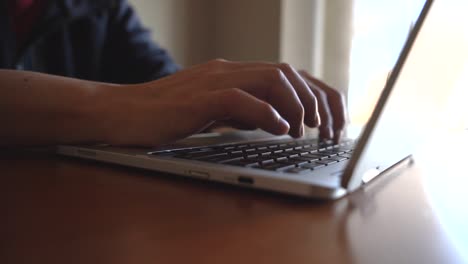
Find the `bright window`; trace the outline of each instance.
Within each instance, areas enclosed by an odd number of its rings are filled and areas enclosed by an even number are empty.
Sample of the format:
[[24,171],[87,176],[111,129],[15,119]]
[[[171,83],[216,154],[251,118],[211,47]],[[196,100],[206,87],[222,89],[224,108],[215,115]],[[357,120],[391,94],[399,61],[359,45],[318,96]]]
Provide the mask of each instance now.
[[395,63],[412,25],[421,9],[421,0],[387,0],[383,1],[367,0],[355,0],[354,15],[354,22],[351,57],[350,74],[350,82],[348,100],[352,122],[358,124],[364,124],[369,117],[376,101],[385,83],[387,77]]
[[[351,120],[355,124],[365,124],[369,117],[388,75],[395,63],[412,25],[416,19],[425,1],[421,0],[355,0],[353,37],[352,42],[349,91],[348,98]],[[467,16],[460,10],[467,10],[468,4],[466,0],[447,0],[442,4],[433,6],[437,9],[438,21],[442,21],[431,28],[433,33],[432,40],[437,41],[441,31],[444,30],[444,36],[448,36],[452,41],[445,41],[445,46],[438,46],[438,50],[434,52],[434,56],[439,56],[443,63],[444,52],[458,53],[462,56],[467,53],[468,45],[468,32],[461,22],[454,19],[462,19]],[[464,73],[459,74],[453,85],[440,89],[453,89],[452,95],[441,102],[447,105],[447,111],[444,115],[444,126],[448,126],[452,129],[459,129],[468,128],[468,60],[464,59]],[[447,33],[448,29],[453,33]],[[422,69],[426,66],[421,64]]]

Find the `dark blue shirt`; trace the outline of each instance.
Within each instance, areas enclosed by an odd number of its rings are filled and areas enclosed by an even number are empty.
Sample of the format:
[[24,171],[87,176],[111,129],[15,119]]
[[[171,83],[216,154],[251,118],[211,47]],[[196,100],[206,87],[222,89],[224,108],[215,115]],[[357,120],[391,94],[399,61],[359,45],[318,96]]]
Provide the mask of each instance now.
[[0,0],[0,68],[7,69],[21,69],[97,81],[117,83],[138,83],[164,77],[177,71],[178,67],[165,50],[152,41],[149,31],[143,27],[136,13],[126,0],[51,0],[46,9],[32,29],[23,46],[17,45],[11,19],[8,15],[7,0]]

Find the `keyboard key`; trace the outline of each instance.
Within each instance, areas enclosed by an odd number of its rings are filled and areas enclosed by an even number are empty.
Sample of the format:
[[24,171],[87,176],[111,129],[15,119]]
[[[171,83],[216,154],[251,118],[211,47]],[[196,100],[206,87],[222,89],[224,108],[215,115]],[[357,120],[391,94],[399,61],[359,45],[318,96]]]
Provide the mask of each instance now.
[[305,152],[309,153],[313,153],[318,152],[318,149],[315,147],[308,147],[301,149]]
[[292,168],[285,171],[285,172],[290,173],[299,174],[303,174],[309,172],[311,172],[311,170],[307,168],[295,167],[297,168]]
[[337,156],[331,158],[329,159],[336,160],[338,162],[344,161],[349,159],[349,158]]
[[353,149],[351,147],[345,146],[338,146],[340,147],[333,149],[337,152],[344,153],[348,153],[352,151]]
[[298,154],[296,155],[309,154],[309,152],[301,150],[294,150],[286,152],[284,154],[289,155]]
[[[299,166],[303,164],[305,164],[309,162],[310,161],[306,159],[302,159],[299,157],[294,157],[296,158],[291,158],[287,161],[289,164],[293,164],[297,166]],[[285,161],[281,161],[279,162],[283,162]]]
[[243,153],[233,153],[235,154],[231,153],[228,153],[228,156],[233,157],[243,157],[246,155]]
[[244,157],[237,157],[227,156],[221,155],[223,156],[216,156],[200,158],[196,159],[198,161],[210,162],[215,163],[221,163],[238,160],[242,159]]
[[218,152],[212,149],[195,149],[193,150],[181,151],[180,154],[184,154],[193,155],[201,153],[216,153]]
[[160,156],[158,155],[169,156],[167,155],[173,156],[179,154],[183,154],[194,150],[191,148],[189,149],[183,149],[169,150],[165,150],[151,151],[146,154],[153,155],[155,155]]
[[301,161],[310,162],[311,160],[311,159],[306,157],[300,156],[298,157],[294,157],[290,159],[297,161]]
[[267,156],[269,154],[271,154],[271,152],[257,151],[253,151],[255,152],[246,152],[244,155],[247,157],[252,157]]
[[181,149],[167,150],[173,153],[179,154],[182,153],[186,153],[199,150],[198,148],[183,148],[185,149]]
[[321,164],[313,162],[314,163],[309,163],[301,165],[300,168],[308,169],[313,170],[314,170],[325,167],[325,165],[323,164]]
[[264,156],[269,156],[273,153],[270,151],[261,151],[263,152],[259,155]]
[[233,166],[249,167],[257,165],[259,165],[259,163],[258,162],[242,159],[240,160],[238,160],[230,161],[222,164],[234,165]]
[[327,165],[327,166],[338,162],[336,160],[328,159],[321,159],[323,160],[316,161],[316,163],[321,164]]
[[267,150],[257,150],[253,152],[248,153],[250,154],[250,153],[254,154],[258,154],[259,156],[262,155],[266,155],[271,154],[271,151]]
[[274,159],[263,157],[256,157],[252,158],[246,158],[243,160],[249,161],[265,164],[269,163],[273,163],[274,161]]
[[243,151],[241,150],[232,150],[234,151],[230,151],[229,154],[234,155],[243,154]]
[[236,148],[233,146],[226,146],[222,148],[225,150],[228,151],[234,150]]
[[262,165],[271,164],[271,163],[275,163],[275,160],[271,159],[265,159],[267,160],[263,160],[259,163]]
[[[297,157],[299,157],[299,154],[290,154],[292,155],[288,155],[287,158],[289,159]],[[287,154],[286,152],[285,154]]]
[[345,154],[340,154],[339,157],[340,157],[349,158],[347,159],[351,158],[352,154],[344,153]]
[[221,153],[217,154],[214,154],[202,156],[189,157],[185,157],[185,159],[202,160],[204,160],[212,158],[221,157],[227,158],[228,156],[228,154],[226,153]]
[[172,156],[176,155],[175,153],[168,150],[165,150],[161,151],[154,151],[146,153],[149,155],[162,156]]
[[345,154],[347,152],[337,149],[333,151],[335,152],[335,153],[339,155],[341,154]]
[[259,168],[267,170],[276,171],[287,170],[285,169],[293,168],[296,166],[294,165],[289,164],[273,163],[269,163],[271,164],[261,165]]
[[246,153],[258,151],[257,150],[256,148],[247,148],[242,150]]
[[339,154],[337,153],[332,150],[326,150],[324,151],[319,151],[318,154],[322,155],[326,155],[330,157],[336,156]]
[[329,156],[325,155],[321,155],[317,153],[313,153],[315,154],[309,154],[301,155],[301,157],[305,157],[310,159],[311,161],[316,160],[323,159],[321,158],[326,158]]
[[277,161],[287,160],[288,159],[287,156],[277,154],[273,154],[268,157],[272,158]]

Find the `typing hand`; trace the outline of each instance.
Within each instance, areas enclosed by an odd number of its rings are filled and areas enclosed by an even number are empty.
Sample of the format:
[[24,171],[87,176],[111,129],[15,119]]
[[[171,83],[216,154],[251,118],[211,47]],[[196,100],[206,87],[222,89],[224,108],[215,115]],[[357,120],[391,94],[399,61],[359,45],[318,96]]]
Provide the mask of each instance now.
[[344,97],[341,93],[319,80],[310,75],[308,72],[302,70],[298,72],[302,76],[314,93],[318,101],[319,108],[318,108],[321,121],[319,128],[321,138],[328,139],[333,139],[334,143],[339,143],[346,125],[347,114],[347,110]]
[[113,100],[120,103],[113,114],[118,117],[108,121],[110,130],[109,143],[119,145],[158,145],[176,140],[204,130],[218,121],[240,124],[249,128],[259,128],[276,135],[289,133],[292,137],[301,137],[304,132],[304,124],[310,127],[320,127],[322,137],[339,139],[345,122],[345,110],[343,97],[333,89],[320,82],[305,72],[299,72],[287,64],[277,64],[258,62],[243,63],[220,60],[215,60],[179,72],[166,78],[142,84],[122,87],[120,98]]

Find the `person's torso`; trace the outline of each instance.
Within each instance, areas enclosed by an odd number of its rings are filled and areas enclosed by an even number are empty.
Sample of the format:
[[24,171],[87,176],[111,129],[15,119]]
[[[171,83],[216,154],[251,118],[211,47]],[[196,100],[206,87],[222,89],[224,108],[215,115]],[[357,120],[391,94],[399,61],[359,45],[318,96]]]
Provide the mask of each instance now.
[[[23,29],[25,35],[18,37],[17,33],[18,21],[14,21],[12,16],[2,14],[0,20],[1,27],[0,32],[2,36],[0,43],[0,68],[28,70],[92,80],[99,79],[99,68],[102,64],[99,60],[104,57],[102,53],[105,49],[107,30],[106,26],[109,20],[109,10],[112,6],[112,1],[95,1],[93,5],[88,1],[48,1],[34,19],[27,29]],[[8,10],[3,1],[1,13]]]

